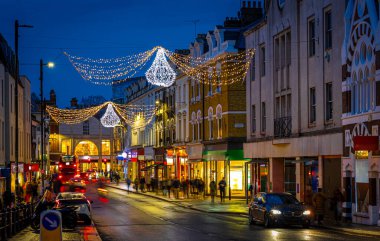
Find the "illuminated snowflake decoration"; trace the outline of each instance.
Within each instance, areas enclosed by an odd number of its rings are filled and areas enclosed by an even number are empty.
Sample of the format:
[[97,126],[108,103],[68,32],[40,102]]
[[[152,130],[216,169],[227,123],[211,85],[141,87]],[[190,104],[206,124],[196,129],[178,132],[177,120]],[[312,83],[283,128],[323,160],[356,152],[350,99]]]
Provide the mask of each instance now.
[[107,109],[105,113],[101,118],[101,122],[104,127],[114,127],[120,123],[120,119],[113,109],[112,104],[108,104]]
[[147,71],[145,74],[148,82],[152,83],[152,84],[160,86],[167,87],[171,86],[174,82],[176,77],[176,74],[169,64],[165,56],[165,50],[162,48],[158,48],[156,56],[151,66]]

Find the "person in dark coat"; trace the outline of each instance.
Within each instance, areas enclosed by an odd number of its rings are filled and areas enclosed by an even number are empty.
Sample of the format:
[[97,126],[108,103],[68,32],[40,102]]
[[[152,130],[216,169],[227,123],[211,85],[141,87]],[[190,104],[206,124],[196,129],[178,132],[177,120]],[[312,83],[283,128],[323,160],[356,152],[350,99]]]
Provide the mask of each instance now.
[[222,204],[225,200],[225,194],[226,184],[225,177],[223,177],[222,180],[220,180],[218,184],[220,193],[221,202]]
[[210,190],[211,202],[213,204],[214,204],[214,200],[217,193],[217,186],[215,181],[213,180],[215,179],[212,179],[209,185]]
[[316,217],[318,224],[322,224],[323,218],[324,220],[325,208],[325,204],[327,199],[326,195],[322,192],[322,188],[318,188],[318,192],[314,194],[312,199],[313,205],[315,209]]

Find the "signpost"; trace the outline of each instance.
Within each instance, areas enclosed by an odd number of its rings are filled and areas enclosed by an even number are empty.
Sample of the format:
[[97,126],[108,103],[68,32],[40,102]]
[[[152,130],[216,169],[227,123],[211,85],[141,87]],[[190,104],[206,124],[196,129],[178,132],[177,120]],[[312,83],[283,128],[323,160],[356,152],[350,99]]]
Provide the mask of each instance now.
[[40,220],[40,241],[62,241],[62,222],[61,213],[57,211],[53,210],[47,210],[43,212],[42,212]]

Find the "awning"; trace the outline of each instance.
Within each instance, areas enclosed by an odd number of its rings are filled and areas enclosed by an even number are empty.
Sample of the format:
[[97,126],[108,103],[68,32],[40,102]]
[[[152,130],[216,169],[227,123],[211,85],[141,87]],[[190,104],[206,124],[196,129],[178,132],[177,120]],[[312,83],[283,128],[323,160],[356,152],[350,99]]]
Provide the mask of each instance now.
[[377,136],[354,136],[353,138],[354,146],[354,150],[357,151],[375,151],[379,150],[379,137]]

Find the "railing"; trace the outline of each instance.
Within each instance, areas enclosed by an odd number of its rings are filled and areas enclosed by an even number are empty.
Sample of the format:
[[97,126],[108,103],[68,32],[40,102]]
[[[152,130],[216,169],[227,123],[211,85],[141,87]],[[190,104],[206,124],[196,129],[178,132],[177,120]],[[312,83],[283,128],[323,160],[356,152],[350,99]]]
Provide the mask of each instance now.
[[12,208],[7,208],[0,211],[0,240],[6,240],[16,234],[29,225],[33,214],[34,205],[30,204],[22,204]]
[[274,136],[275,138],[279,138],[290,137],[291,135],[292,124],[291,117],[282,117],[280,118],[274,119]]

